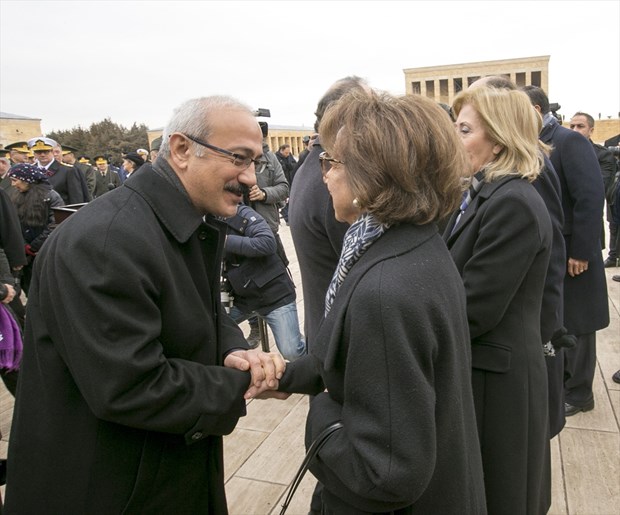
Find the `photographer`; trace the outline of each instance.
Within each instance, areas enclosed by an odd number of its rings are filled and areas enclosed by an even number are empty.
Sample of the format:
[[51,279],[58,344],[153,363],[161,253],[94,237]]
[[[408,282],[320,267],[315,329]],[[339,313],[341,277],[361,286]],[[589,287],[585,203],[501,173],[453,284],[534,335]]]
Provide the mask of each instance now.
[[[252,186],[244,199],[244,203],[248,205],[263,217],[273,232],[278,248],[278,253],[287,266],[288,260],[283,246],[278,234],[280,221],[279,209],[285,202],[289,195],[289,186],[282,168],[275,154],[270,151],[267,141],[268,131],[268,123],[260,120],[259,124],[263,138],[263,157],[266,162],[264,166],[256,169],[256,183]],[[251,331],[247,339],[252,346],[258,346],[260,339],[257,319],[253,317],[249,319]]]
[[255,314],[264,317],[272,331],[279,351],[288,361],[293,361],[306,353],[305,341],[300,331],[296,305],[295,287],[281,258],[277,253],[277,245],[274,235],[264,219],[255,211],[244,205],[239,205],[237,215],[226,220],[227,227],[227,236],[225,245],[224,278],[231,285],[234,304],[230,310],[230,315],[236,322],[240,322]]

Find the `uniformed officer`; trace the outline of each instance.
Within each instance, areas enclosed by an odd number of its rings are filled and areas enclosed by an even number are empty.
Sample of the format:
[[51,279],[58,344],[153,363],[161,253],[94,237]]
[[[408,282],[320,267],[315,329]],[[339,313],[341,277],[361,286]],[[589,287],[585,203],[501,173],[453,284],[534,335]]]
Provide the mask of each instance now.
[[66,205],[86,203],[89,200],[79,172],[76,170],[66,166],[54,159],[53,149],[59,145],[55,140],[41,136],[28,140],[28,147],[33,152],[36,159],[36,163],[39,167],[44,169],[52,188],[59,193]]
[[108,159],[103,155],[99,155],[94,158],[97,170],[95,173],[96,183],[93,195],[94,199],[121,185],[121,181],[117,172],[111,169]]

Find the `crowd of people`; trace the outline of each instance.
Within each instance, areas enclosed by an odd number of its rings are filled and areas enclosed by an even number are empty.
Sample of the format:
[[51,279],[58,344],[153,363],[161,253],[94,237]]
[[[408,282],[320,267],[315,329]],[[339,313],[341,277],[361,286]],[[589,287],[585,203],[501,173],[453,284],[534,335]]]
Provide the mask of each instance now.
[[[567,129],[551,114],[546,93],[534,85],[520,89],[503,77],[485,77],[458,94],[450,107],[417,95],[397,96],[374,90],[358,76],[336,81],[317,103],[315,132],[297,161],[286,144],[273,153],[267,144],[268,128],[248,106],[228,96],[190,99],[176,109],[153,156],[139,151],[124,154],[122,171],[114,169],[103,155],[94,157],[94,167],[78,167],[75,150],[43,137],[10,146],[11,155],[33,151],[37,161],[12,163],[6,172],[14,191],[0,191],[2,268],[0,298],[23,327],[23,348],[16,344],[11,365],[2,376],[16,398],[8,458],[6,513],[151,513],[226,513],[222,441],[245,413],[245,400],[310,395],[305,447],[321,440],[320,450],[307,465],[318,481],[309,511],[328,515],[375,513],[546,514],[551,504],[550,440],[562,430],[566,416],[595,409],[592,388],[596,358],[596,332],[610,324],[604,267],[617,265],[620,200],[617,160],[589,141],[594,121],[585,113],[576,113]],[[305,328],[299,328],[295,290],[279,231],[281,217],[289,224],[301,272]],[[263,317],[273,330],[277,351],[256,349],[254,321],[247,339],[236,322]],[[604,199],[613,239],[607,260],[602,258]],[[82,204],[77,212],[56,226],[53,207]],[[15,277],[20,275],[28,306],[24,314]],[[230,307],[221,305],[223,284],[234,299]]]

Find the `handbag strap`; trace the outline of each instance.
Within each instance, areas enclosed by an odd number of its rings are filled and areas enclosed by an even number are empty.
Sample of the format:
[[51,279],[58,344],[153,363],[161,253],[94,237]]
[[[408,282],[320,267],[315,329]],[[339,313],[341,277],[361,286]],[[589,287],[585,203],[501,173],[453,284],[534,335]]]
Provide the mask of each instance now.
[[284,515],[293,497],[295,492],[302,480],[311,463],[327,440],[334,432],[342,428],[343,424],[340,422],[335,422],[323,430],[312,443],[305,456],[294,478],[279,515]]

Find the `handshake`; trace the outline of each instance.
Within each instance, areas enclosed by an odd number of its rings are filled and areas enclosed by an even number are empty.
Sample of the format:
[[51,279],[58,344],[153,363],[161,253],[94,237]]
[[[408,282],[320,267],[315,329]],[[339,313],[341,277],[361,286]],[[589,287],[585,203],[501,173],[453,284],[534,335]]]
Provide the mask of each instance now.
[[246,400],[257,398],[271,398],[286,399],[290,394],[277,391],[279,385],[279,381],[282,377],[286,368],[286,363],[280,353],[274,352],[267,353],[257,349],[250,350],[244,350],[234,351],[228,354],[224,361],[224,366],[237,369],[243,371],[250,371],[251,375],[251,380],[250,385],[244,396]]

